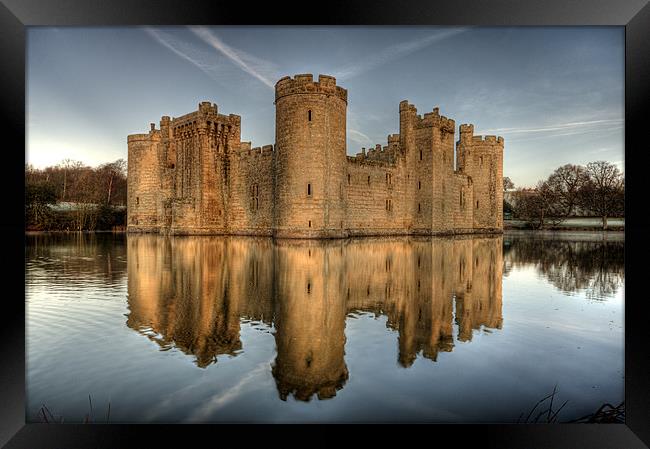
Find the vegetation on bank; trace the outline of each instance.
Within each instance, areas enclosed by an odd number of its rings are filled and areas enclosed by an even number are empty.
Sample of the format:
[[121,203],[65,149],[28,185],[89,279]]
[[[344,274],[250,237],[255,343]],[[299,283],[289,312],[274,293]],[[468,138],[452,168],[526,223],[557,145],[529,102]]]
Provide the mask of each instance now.
[[[57,165],[40,169],[26,164],[25,176],[26,227],[28,231],[72,231],[123,230],[126,225],[126,207],[127,185],[126,161],[121,159],[95,167],[84,166],[82,162],[66,159]],[[534,229],[576,229],[593,230],[592,226],[571,224],[569,219],[578,216],[600,218],[602,230],[612,229],[607,220],[624,216],[624,176],[615,165],[604,161],[595,161],[584,166],[568,164],[558,168],[545,180],[539,181],[534,188],[516,188],[508,176],[503,178],[504,200],[503,209],[506,227]],[[613,229],[623,229],[619,224]]]
[[523,412],[519,417],[516,423],[617,423],[625,423],[625,403],[623,400],[617,407],[607,403],[602,405],[594,412],[576,419],[559,421],[559,415],[563,408],[570,401],[566,400],[561,405],[554,408],[554,402],[557,392],[557,384],[551,394],[543,398],[534,405],[525,418]]
[[[589,162],[586,166],[567,164],[558,168],[545,180],[539,181],[535,188],[521,188],[514,190],[514,185],[508,177],[504,177],[504,217],[522,221],[528,229],[559,229],[566,228],[562,224],[572,217],[599,217],[602,230],[609,230],[608,219],[624,217],[624,196],[625,190],[624,175],[615,165],[605,161]],[[590,229],[589,225],[583,228]]]
[[25,173],[25,210],[26,230],[31,231],[90,231],[122,229],[126,223],[126,187],[127,183],[126,162],[122,159],[95,167],[84,166],[81,162],[66,159],[56,166],[38,169],[26,164]]

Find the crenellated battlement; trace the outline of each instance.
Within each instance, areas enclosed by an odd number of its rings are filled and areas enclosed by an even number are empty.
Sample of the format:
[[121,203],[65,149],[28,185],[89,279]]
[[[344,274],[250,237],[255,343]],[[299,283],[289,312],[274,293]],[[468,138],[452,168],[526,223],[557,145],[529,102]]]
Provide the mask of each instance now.
[[199,113],[204,115],[211,114],[215,114],[215,116],[218,112],[218,107],[216,103],[212,103],[208,101],[204,101],[200,103],[199,102],[198,111]]
[[410,115],[414,128],[418,129],[435,127],[452,134],[455,132],[455,120],[439,114],[439,107],[433,108],[433,110],[422,115],[417,113],[417,108],[406,100],[404,100],[399,103],[400,114],[406,113],[408,118]]
[[127,136],[127,142],[129,143],[139,141],[150,141],[151,137],[149,133],[145,133],[147,134],[132,134]]
[[461,136],[461,141],[464,142],[470,141],[473,143],[484,143],[503,146],[504,140],[502,136],[488,135],[483,136],[479,135],[473,135],[474,131],[474,125],[470,124],[461,124],[459,127],[459,132]]
[[461,135],[464,134],[468,134],[473,135],[474,129],[474,125],[472,124],[461,124],[459,127],[459,132]]
[[472,136],[472,142],[475,143],[486,143],[496,145],[503,145],[504,141],[503,137],[499,136],[499,137],[493,135],[479,136],[481,135],[477,136]]
[[218,113],[218,108],[217,103],[203,102],[199,103],[197,110],[181,116],[170,119],[169,116],[163,116],[161,120],[161,128],[164,124],[171,127],[175,130],[182,128],[192,127],[209,122],[211,126],[223,125],[230,126],[234,128],[239,128],[241,123],[241,116],[234,114],[225,115]]
[[347,163],[353,164],[357,166],[361,166],[393,168],[397,168],[398,164],[396,160],[376,159],[371,159],[360,155],[362,154],[358,152],[356,156],[347,156]]
[[275,86],[275,100],[291,95],[300,94],[315,94],[332,95],[338,97],[347,103],[347,90],[341,87],[336,85],[336,79],[328,75],[319,75],[318,81],[314,82],[312,74],[298,74],[293,77],[284,77],[277,82]]
[[387,145],[383,146],[380,144],[376,144],[374,148],[370,148],[366,151],[365,147],[362,148],[360,153],[358,153],[354,156],[347,156],[359,161],[380,161],[394,163],[397,159],[400,147],[399,148],[400,135],[398,134],[387,135]]
[[274,151],[274,145],[267,145],[256,147],[251,148],[251,142],[241,142],[240,150],[238,154],[241,158],[248,159],[248,158],[265,157],[272,156]]

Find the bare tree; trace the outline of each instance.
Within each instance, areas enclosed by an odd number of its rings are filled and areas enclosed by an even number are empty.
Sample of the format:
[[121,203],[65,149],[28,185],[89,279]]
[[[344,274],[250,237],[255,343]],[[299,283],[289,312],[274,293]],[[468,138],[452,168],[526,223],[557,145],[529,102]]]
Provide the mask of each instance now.
[[515,186],[511,179],[508,177],[503,177],[503,188],[504,192],[511,190],[515,188]]
[[106,189],[106,200],[105,204],[110,205],[112,197],[119,179],[126,179],[126,162],[123,158],[116,161],[99,166],[97,170]]
[[564,218],[569,217],[575,210],[579,202],[580,191],[589,178],[586,170],[583,166],[567,164],[556,169],[549,177],[546,182],[548,188],[552,191],[555,202],[554,207],[556,214]]
[[57,168],[63,171],[63,188],[61,197],[60,201],[66,201],[66,197],[68,182],[68,177],[69,173],[73,173],[78,170],[83,166],[83,163],[79,161],[75,161],[66,157],[56,168]]
[[586,169],[588,180],[580,190],[579,199],[580,205],[601,217],[603,230],[607,229],[607,217],[620,216],[624,213],[624,176],[615,165],[605,161],[598,161],[587,164]]
[[520,219],[528,223],[528,225],[536,229],[543,229],[547,223],[555,225],[559,224],[564,219],[557,214],[558,195],[556,191],[549,185],[548,181],[539,181],[535,189],[519,189],[513,194],[515,215]]

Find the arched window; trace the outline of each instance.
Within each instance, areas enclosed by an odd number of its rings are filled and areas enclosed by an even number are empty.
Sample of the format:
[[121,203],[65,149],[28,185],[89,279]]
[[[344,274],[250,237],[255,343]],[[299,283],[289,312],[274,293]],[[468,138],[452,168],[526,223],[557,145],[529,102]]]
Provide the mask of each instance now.
[[309,196],[313,195],[312,194],[311,184],[309,183],[308,182],[307,195]]
[[308,110],[308,121],[311,122],[312,120],[312,111],[310,110]]

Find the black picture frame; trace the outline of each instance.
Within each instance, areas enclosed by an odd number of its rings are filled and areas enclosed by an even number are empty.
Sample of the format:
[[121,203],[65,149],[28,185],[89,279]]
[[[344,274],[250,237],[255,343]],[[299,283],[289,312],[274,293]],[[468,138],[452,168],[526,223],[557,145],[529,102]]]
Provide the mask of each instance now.
[[[240,446],[276,444],[284,446],[333,445],[345,443],[337,431],[346,430],[361,437],[365,444],[416,444],[448,441],[456,446],[473,443],[483,448],[523,447],[528,448],[642,448],[650,446],[650,413],[649,360],[645,337],[646,316],[643,277],[650,220],[645,216],[645,177],[649,151],[644,120],[650,116],[650,7],[647,0],[555,0],[543,2],[528,0],[397,2],[275,2],[172,1],[30,0],[3,0],[0,4],[0,112],[3,128],[3,169],[0,182],[6,197],[0,222],[5,238],[6,265],[3,276],[13,288],[2,299],[2,324],[0,328],[0,444],[7,448],[100,448],[169,446],[177,438],[189,444],[197,444],[204,437],[210,446]],[[449,25],[532,26],[607,25],[624,26],[626,47],[625,102],[626,243],[625,250],[626,294],[625,309],[625,382],[626,424],[539,424],[363,426],[320,425],[316,426],[224,425],[25,424],[25,352],[24,269],[16,263],[24,252],[24,154],[19,150],[25,143],[25,26],[79,26],[221,24],[359,25]]]

